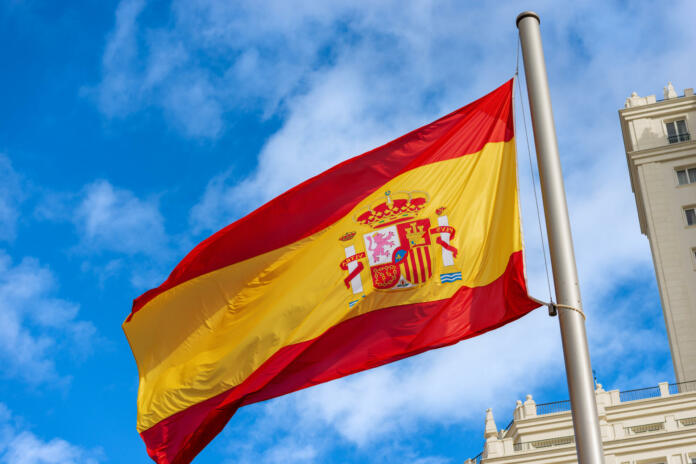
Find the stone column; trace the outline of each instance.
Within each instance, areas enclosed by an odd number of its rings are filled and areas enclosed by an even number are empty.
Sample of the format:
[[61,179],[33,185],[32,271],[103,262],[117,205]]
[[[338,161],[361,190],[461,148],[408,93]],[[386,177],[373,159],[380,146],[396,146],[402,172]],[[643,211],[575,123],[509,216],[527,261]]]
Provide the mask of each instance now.
[[513,415],[514,420],[520,420],[524,418],[522,401],[517,399],[515,409]]
[[498,437],[498,432],[491,409],[490,408],[486,410],[485,429],[484,433],[485,443],[485,453],[486,458],[498,457],[503,455],[503,447],[501,442]]
[[661,382],[657,385],[659,386],[660,394],[661,397],[665,397],[670,395],[669,390],[669,383],[667,382]]

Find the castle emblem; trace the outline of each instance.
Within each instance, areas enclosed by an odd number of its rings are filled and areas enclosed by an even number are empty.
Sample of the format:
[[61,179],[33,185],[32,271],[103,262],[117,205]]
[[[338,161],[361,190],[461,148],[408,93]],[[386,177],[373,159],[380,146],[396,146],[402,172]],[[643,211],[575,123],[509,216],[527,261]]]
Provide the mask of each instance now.
[[[392,193],[387,191],[383,202],[371,207],[354,217],[355,222],[365,230],[359,238],[356,232],[345,233],[339,238],[344,246],[345,258],[340,264],[341,268],[347,272],[344,282],[354,295],[358,295],[364,293],[362,271],[369,267],[369,278],[374,289],[387,291],[404,290],[419,286],[430,280],[437,267],[444,272],[440,274],[440,283],[446,283],[461,280],[461,273],[454,268],[454,259],[457,255],[457,249],[449,243],[454,238],[455,230],[449,225],[444,206],[437,209],[436,225],[427,217],[420,217],[429,199],[428,193],[417,191]],[[351,306],[360,300],[350,302]]]

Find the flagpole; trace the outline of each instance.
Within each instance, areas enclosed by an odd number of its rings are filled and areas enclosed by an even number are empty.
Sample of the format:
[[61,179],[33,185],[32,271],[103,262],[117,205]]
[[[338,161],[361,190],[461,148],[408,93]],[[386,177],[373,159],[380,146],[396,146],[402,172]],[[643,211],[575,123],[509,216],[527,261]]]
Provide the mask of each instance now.
[[535,141],[554,281],[563,349],[576,443],[576,451],[579,464],[603,464],[604,460],[586,332],[566,200],[545,64],[539,26],[540,22],[539,16],[534,12],[526,11],[517,16],[517,26],[519,30]]

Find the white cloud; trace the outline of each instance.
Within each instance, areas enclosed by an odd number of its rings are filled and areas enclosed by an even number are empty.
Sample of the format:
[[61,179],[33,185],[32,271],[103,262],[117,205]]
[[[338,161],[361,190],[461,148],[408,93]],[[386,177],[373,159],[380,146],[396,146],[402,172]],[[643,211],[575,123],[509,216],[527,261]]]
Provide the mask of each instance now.
[[9,159],[0,152],[0,241],[7,240],[13,240],[16,235],[16,229],[19,216],[19,208],[23,195],[20,177],[14,170]]
[[145,6],[145,0],[127,0],[120,3],[115,14],[115,26],[107,44],[102,60],[102,64],[104,71],[102,90],[97,96],[101,110],[110,116],[125,115],[137,109],[140,96],[137,83],[132,74],[133,61],[137,58],[137,17]]
[[159,203],[159,196],[139,197],[133,191],[116,186],[107,180],[99,179],[86,185],[81,189],[72,193],[50,191],[42,192],[33,213],[37,219],[54,222],[68,222],[74,224],[78,237],[78,243],[71,251],[84,258],[81,268],[83,272],[95,274],[101,287],[110,279],[126,273],[134,287],[139,289],[150,288],[161,283],[175,253],[190,247],[190,241],[185,235],[175,240],[167,233]]
[[92,450],[87,450],[59,438],[55,438],[45,441],[28,430],[24,430],[18,425],[18,421],[4,404],[0,403],[0,463],[5,464],[98,464],[101,452]]
[[[129,280],[135,289],[147,289],[158,285],[166,278],[166,272],[175,251],[189,244],[185,238],[177,241],[176,246],[165,230],[164,219],[160,212],[157,198],[141,199],[129,190],[116,187],[106,180],[98,180],[85,186],[73,211],[72,220],[76,227],[80,238],[77,250],[88,256],[82,270],[94,272],[102,285],[109,279],[123,272],[130,273]],[[110,258],[115,254],[118,258]]]
[[445,456],[430,455],[417,444],[397,442],[389,438],[381,439],[387,434],[379,434],[379,446],[365,447],[360,449],[352,447],[338,447],[335,427],[318,426],[313,420],[317,418],[312,410],[305,410],[303,415],[298,416],[296,398],[291,396],[272,401],[268,406],[258,405],[252,407],[263,410],[263,414],[256,414],[253,424],[239,424],[235,422],[222,433],[221,441],[228,440],[224,448],[230,456],[229,463],[252,464],[275,464],[287,462],[293,464],[302,464],[332,462],[362,462],[432,464],[447,464],[458,461]]
[[317,450],[310,444],[298,446],[292,443],[285,442],[272,448],[266,452],[265,461],[271,464],[296,464],[317,462]]
[[453,461],[451,459],[438,456],[430,456],[426,457],[417,458],[413,460],[413,464],[447,464]]
[[50,381],[64,384],[69,378],[60,375],[56,368],[54,359],[57,351],[66,351],[80,358],[89,354],[96,330],[90,322],[78,320],[77,315],[79,309],[76,304],[51,296],[57,284],[52,272],[33,258],[24,258],[19,264],[13,264],[10,258],[4,251],[0,250],[0,359],[3,365],[2,376],[18,377],[31,384],[38,384]]
[[142,200],[135,196],[131,191],[115,187],[105,180],[98,180],[86,186],[80,202],[75,211],[74,220],[81,237],[81,246],[92,251],[108,251],[130,255],[160,256],[166,254],[169,244],[156,199]]

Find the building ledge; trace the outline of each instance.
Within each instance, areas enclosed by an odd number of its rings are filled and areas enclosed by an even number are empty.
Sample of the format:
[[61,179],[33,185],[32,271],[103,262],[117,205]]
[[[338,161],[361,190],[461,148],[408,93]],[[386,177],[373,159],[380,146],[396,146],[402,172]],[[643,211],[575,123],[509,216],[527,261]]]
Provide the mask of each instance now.
[[692,140],[670,144],[668,143],[655,147],[631,151],[626,152],[632,162],[646,158],[658,157],[666,159],[678,158],[682,156],[688,156],[694,153],[690,151],[696,148],[696,140],[692,139]]

